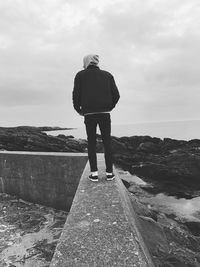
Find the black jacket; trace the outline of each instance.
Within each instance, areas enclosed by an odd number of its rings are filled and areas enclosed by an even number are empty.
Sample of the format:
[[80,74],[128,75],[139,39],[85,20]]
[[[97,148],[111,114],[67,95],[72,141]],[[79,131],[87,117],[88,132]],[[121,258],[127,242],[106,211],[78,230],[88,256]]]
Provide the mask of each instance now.
[[114,78],[109,72],[99,69],[100,68],[91,64],[88,68],[77,73],[74,80],[73,99],[73,105],[76,111],[83,114],[90,113],[111,111],[117,103],[120,97],[119,92],[115,83]]

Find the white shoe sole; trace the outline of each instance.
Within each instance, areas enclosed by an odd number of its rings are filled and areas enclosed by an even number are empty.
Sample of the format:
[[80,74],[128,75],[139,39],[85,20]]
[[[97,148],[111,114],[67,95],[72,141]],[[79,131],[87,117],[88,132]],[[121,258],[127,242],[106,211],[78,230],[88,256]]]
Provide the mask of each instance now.
[[90,178],[89,176],[88,179],[93,182],[98,182],[98,179],[94,179],[96,180]]
[[106,178],[107,181],[111,181],[115,179],[115,176],[111,178]]

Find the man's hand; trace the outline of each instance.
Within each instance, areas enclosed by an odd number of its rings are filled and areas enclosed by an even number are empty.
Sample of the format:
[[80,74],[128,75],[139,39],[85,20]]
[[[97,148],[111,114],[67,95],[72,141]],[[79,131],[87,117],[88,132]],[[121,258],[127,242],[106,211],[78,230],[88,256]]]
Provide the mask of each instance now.
[[80,116],[84,116],[83,112],[81,111],[78,112]]

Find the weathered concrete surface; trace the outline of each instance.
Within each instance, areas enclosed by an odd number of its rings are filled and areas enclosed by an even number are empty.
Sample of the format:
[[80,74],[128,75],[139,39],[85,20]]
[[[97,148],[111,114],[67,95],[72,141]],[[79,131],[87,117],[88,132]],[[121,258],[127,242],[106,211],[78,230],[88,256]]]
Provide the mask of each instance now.
[[106,181],[103,177],[104,162],[102,155],[98,155],[98,162],[100,170],[100,180],[98,183],[89,181],[87,177],[89,174],[89,164],[86,165],[73,201],[72,206],[59,241],[53,258],[50,267],[100,267],[127,266],[125,267],[136,266],[141,267],[154,266],[140,234],[137,229],[137,220],[129,199],[125,191],[126,190],[118,176],[114,181]]
[[25,200],[63,210],[69,210],[71,206],[79,181],[87,160],[87,154],[83,153],[75,153],[31,152],[16,152],[0,151],[0,192],[15,195]]

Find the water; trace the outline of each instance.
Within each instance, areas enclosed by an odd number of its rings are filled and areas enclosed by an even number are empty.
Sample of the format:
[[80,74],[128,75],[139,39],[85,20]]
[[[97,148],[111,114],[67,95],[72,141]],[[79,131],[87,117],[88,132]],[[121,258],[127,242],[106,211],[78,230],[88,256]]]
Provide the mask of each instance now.
[[[200,197],[196,197],[191,199],[179,198],[177,198],[173,196],[169,196],[164,193],[160,193],[155,195],[143,193],[143,195],[139,193],[139,197],[142,202],[145,203],[149,204],[153,206],[158,210],[167,214],[171,214],[171,213],[175,214],[180,218],[184,218],[188,220],[189,221],[195,221],[200,222]],[[122,178],[131,184],[134,184],[138,186],[147,186],[145,187],[151,186],[153,185],[149,185],[144,181],[140,178],[135,175],[131,175],[128,171],[124,171],[118,168],[118,172]]]
[[[200,139],[200,120],[189,120],[187,121],[173,121],[169,122],[139,123],[135,124],[117,125],[112,125],[112,135],[119,137],[124,136],[144,135],[148,135],[153,137],[177,139],[181,140]],[[86,133],[84,127],[80,127],[80,128],[69,130],[51,131],[46,133],[56,136],[57,134],[72,135],[76,138],[86,139]],[[98,133],[100,133],[99,131],[98,129]]]
[[158,209],[162,212],[164,211],[167,213],[174,213],[179,217],[186,218],[187,220],[200,222],[200,212],[199,214],[200,206],[200,197],[197,197],[190,199],[181,198],[179,199],[173,196],[169,196],[164,194],[165,193],[160,193],[155,196],[149,197],[151,198],[146,198],[146,202],[147,200],[150,205],[156,205]]

